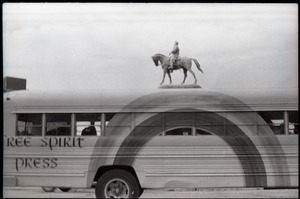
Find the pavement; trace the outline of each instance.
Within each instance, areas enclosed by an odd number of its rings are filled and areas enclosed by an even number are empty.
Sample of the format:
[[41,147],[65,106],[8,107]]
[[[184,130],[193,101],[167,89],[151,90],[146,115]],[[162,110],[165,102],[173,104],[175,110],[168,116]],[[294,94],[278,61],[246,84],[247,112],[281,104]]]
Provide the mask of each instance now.
[[[209,188],[205,189],[190,190],[178,189],[146,189],[143,193],[140,198],[298,198],[299,194],[299,189],[273,189],[251,188],[234,188],[230,189],[214,188]],[[95,198],[94,189],[73,189],[69,192],[62,192],[61,190],[57,189],[53,192],[48,193],[43,191],[40,187],[3,187],[3,198]]]

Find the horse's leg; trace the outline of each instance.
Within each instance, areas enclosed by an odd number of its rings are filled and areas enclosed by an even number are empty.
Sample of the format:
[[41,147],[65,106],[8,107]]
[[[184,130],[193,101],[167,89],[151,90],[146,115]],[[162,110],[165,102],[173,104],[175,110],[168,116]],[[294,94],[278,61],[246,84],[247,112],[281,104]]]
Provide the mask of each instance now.
[[182,84],[184,84],[187,76],[187,70],[184,68],[182,68],[184,72],[184,78]]
[[164,69],[163,74],[163,78],[161,84],[162,85],[164,81],[166,73],[166,69]]
[[168,76],[169,76],[170,84],[172,84],[172,80],[171,77],[170,72],[167,72]]
[[195,74],[191,69],[192,68],[188,68],[188,70],[193,76],[195,80],[195,81],[194,85],[195,83],[196,85],[197,81]]

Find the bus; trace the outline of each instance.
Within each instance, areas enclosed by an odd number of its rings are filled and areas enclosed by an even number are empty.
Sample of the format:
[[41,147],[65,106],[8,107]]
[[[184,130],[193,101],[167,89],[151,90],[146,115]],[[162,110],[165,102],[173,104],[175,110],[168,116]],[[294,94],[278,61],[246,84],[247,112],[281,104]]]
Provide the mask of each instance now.
[[64,191],[74,188],[95,188],[95,197],[100,198],[138,198],[144,189],[199,188],[240,188],[244,187],[275,188],[298,188],[298,180],[298,89],[268,89],[220,90],[171,88],[171,89],[73,91],[34,91],[26,90],[12,91],[4,94],[4,131],[3,174],[4,186],[39,186],[47,190],[57,187]]

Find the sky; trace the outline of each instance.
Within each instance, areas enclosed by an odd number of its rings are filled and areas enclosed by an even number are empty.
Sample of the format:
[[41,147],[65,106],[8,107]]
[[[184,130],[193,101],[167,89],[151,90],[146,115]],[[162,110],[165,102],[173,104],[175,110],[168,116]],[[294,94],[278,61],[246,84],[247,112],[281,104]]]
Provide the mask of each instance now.
[[[156,67],[150,56],[159,53],[167,55],[172,51],[174,41],[179,41],[180,55],[197,59],[200,64],[204,74],[197,70],[196,65],[191,65],[200,86],[209,89],[273,89],[298,88],[298,4],[207,4],[199,3],[191,4],[175,3],[169,4],[163,3],[127,3],[121,4],[103,3],[2,3],[3,17],[3,75],[12,77],[27,78],[27,90],[86,90],[109,89],[155,89],[159,87],[163,72],[160,66]],[[172,73],[173,84],[180,84],[183,79],[183,72],[178,70]],[[189,73],[185,84],[194,84],[193,76]],[[163,84],[169,84],[168,76]]]

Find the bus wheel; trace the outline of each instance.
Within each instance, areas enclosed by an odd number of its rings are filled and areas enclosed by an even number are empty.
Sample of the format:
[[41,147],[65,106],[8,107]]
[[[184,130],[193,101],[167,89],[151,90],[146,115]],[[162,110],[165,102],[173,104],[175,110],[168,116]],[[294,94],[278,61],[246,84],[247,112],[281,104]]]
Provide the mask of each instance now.
[[43,191],[48,192],[54,192],[56,188],[57,187],[42,187]]
[[58,188],[63,192],[69,192],[71,189],[72,188]]
[[138,198],[140,195],[140,190],[139,185],[137,180],[133,175],[128,172],[124,170],[114,169],[116,170],[111,170],[105,173],[99,178],[97,183],[96,186],[95,193],[97,198]]

